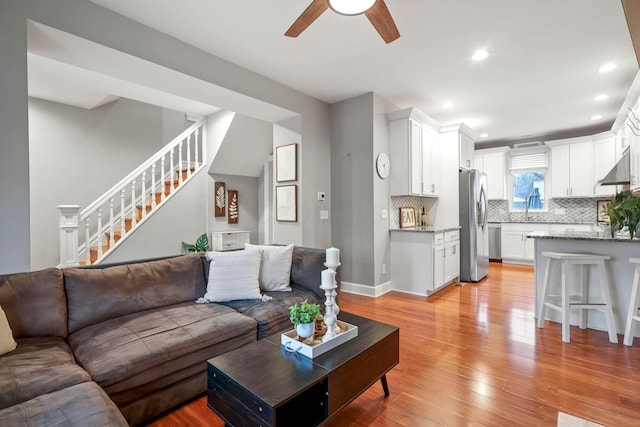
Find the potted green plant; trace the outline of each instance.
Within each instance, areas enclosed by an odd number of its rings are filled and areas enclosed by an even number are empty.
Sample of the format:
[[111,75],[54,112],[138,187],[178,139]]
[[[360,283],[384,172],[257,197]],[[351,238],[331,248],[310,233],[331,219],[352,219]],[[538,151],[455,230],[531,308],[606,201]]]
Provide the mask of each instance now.
[[188,252],[205,252],[210,250],[210,248],[207,233],[203,233],[196,241],[195,244],[189,244],[182,241],[182,247],[183,251]]
[[622,229],[626,226],[628,229],[629,235],[632,240],[635,235],[640,221],[640,198],[635,198],[630,190],[626,190],[617,193],[607,207],[607,213],[610,220],[611,232],[611,236],[615,237],[615,232]]
[[306,300],[299,304],[295,304],[290,307],[290,320],[296,329],[297,335],[303,338],[307,338],[313,335],[315,328],[315,319],[321,316],[320,308],[319,304],[310,303]]

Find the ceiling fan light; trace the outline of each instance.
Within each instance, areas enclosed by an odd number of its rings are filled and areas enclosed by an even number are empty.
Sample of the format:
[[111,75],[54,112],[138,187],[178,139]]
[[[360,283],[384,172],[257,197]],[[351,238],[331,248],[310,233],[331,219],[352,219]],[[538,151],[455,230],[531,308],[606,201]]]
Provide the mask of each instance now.
[[336,12],[340,14],[347,15],[356,15],[361,14],[365,12],[371,8],[375,4],[377,0],[329,0],[329,4],[331,8]]

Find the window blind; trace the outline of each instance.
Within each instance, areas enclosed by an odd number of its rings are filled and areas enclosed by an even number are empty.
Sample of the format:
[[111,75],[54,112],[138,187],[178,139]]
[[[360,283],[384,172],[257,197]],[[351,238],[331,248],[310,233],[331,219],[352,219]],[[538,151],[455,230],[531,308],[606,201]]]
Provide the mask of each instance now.
[[511,158],[510,167],[511,171],[526,170],[530,170],[534,169],[538,170],[542,169],[546,169],[548,165],[548,155],[547,151],[543,151],[539,152],[533,152],[517,154],[512,154]]

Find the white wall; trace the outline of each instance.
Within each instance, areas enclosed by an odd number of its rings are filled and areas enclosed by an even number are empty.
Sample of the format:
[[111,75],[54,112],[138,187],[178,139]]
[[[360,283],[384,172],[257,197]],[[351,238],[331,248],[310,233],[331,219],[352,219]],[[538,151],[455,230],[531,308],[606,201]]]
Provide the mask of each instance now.
[[331,180],[330,171],[330,129],[329,106],[325,103],[223,59],[219,58],[85,0],[6,0],[0,3],[0,49],[2,56],[0,63],[0,127],[0,204],[3,208],[0,218],[0,274],[30,269],[29,159],[26,51],[27,47],[26,24],[29,19],[203,80],[246,96],[281,107],[300,114],[302,118],[301,137],[305,147],[301,152],[301,185],[305,186],[299,197],[303,221],[299,223],[301,243],[307,246],[326,247],[331,244],[331,221],[321,221],[315,200],[317,191],[329,191]]
[[188,127],[184,113],[168,110],[134,101],[123,99],[89,110],[33,98],[29,98],[30,203],[31,261],[30,266],[32,270],[55,266],[59,263],[58,205],[73,204],[86,207],[149,157]]

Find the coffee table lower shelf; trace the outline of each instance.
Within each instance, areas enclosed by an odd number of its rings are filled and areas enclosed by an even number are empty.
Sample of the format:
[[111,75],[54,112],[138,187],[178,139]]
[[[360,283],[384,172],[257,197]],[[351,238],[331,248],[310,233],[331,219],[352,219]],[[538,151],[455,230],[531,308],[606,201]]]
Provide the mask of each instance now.
[[399,331],[396,327],[346,313],[340,313],[341,320],[357,325],[360,333],[357,337],[314,359],[286,351],[280,344],[280,334],[274,335],[212,359],[208,360],[208,406],[230,426],[310,426],[320,424],[336,413],[377,381],[381,380],[385,396],[389,395],[385,374],[399,362]]

